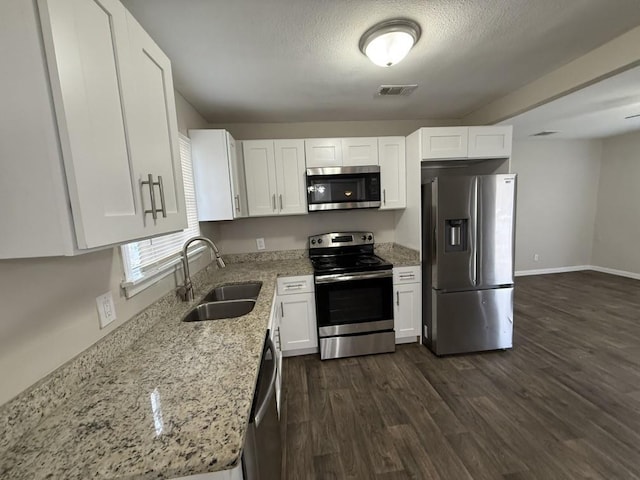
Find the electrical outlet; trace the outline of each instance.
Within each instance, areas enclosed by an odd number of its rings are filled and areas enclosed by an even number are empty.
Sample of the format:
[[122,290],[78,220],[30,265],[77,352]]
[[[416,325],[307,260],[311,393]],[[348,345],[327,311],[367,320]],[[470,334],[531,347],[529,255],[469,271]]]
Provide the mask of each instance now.
[[257,249],[260,250],[265,250],[265,242],[264,238],[258,238],[256,239]]
[[535,253],[537,254],[534,254],[533,258],[534,262],[538,262],[540,258],[539,254]]
[[96,298],[96,302],[99,316],[100,328],[104,328],[116,319],[116,312],[112,294],[111,292],[108,292]]

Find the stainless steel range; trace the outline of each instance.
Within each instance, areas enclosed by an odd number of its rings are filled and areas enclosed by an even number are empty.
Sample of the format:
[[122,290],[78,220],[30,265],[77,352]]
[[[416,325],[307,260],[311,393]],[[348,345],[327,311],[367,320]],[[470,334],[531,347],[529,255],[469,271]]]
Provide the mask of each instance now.
[[374,240],[372,232],[343,232],[318,235],[309,237],[309,254],[314,270],[317,322],[321,360],[395,351],[395,341],[393,307],[392,264],[374,254]]

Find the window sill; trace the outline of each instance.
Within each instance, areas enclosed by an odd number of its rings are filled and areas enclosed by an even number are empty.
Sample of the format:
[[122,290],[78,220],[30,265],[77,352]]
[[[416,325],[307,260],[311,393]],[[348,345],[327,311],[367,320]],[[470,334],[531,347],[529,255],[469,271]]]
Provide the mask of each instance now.
[[[175,271],[174,267],[182,263],[181,253],[169,258],[169,259],[152,272],[137,280],[133,281],[123,281],[120,286],[124,292],[126,298],[130,298],[152,286]],[[191,262],[200,256],[207,248],[204,244],[189,250],[188,259]]]

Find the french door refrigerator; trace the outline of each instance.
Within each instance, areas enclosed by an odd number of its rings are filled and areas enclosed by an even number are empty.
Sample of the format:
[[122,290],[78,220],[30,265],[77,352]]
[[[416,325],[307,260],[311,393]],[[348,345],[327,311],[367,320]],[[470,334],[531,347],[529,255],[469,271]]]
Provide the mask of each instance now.
[[440,176],[422,186],[423,307],[423,343],[438,355],[511,348],[513,328],[514,243],[516,178],[515,174],[468,176]]

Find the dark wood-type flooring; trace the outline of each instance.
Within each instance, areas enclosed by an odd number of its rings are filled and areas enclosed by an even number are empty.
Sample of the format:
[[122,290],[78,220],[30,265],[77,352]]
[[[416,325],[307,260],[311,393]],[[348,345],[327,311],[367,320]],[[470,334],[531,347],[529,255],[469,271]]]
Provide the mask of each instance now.
[[438,358],[418,344],[399,346],[395,353],[321,362],[317,355],[285,359],[283,396],[284,476],[287,480],[318,479],[499,479],[503,480],[622,479],[640,478],[640,282],[591,271],[517,278],[514,344],[513,350]]

